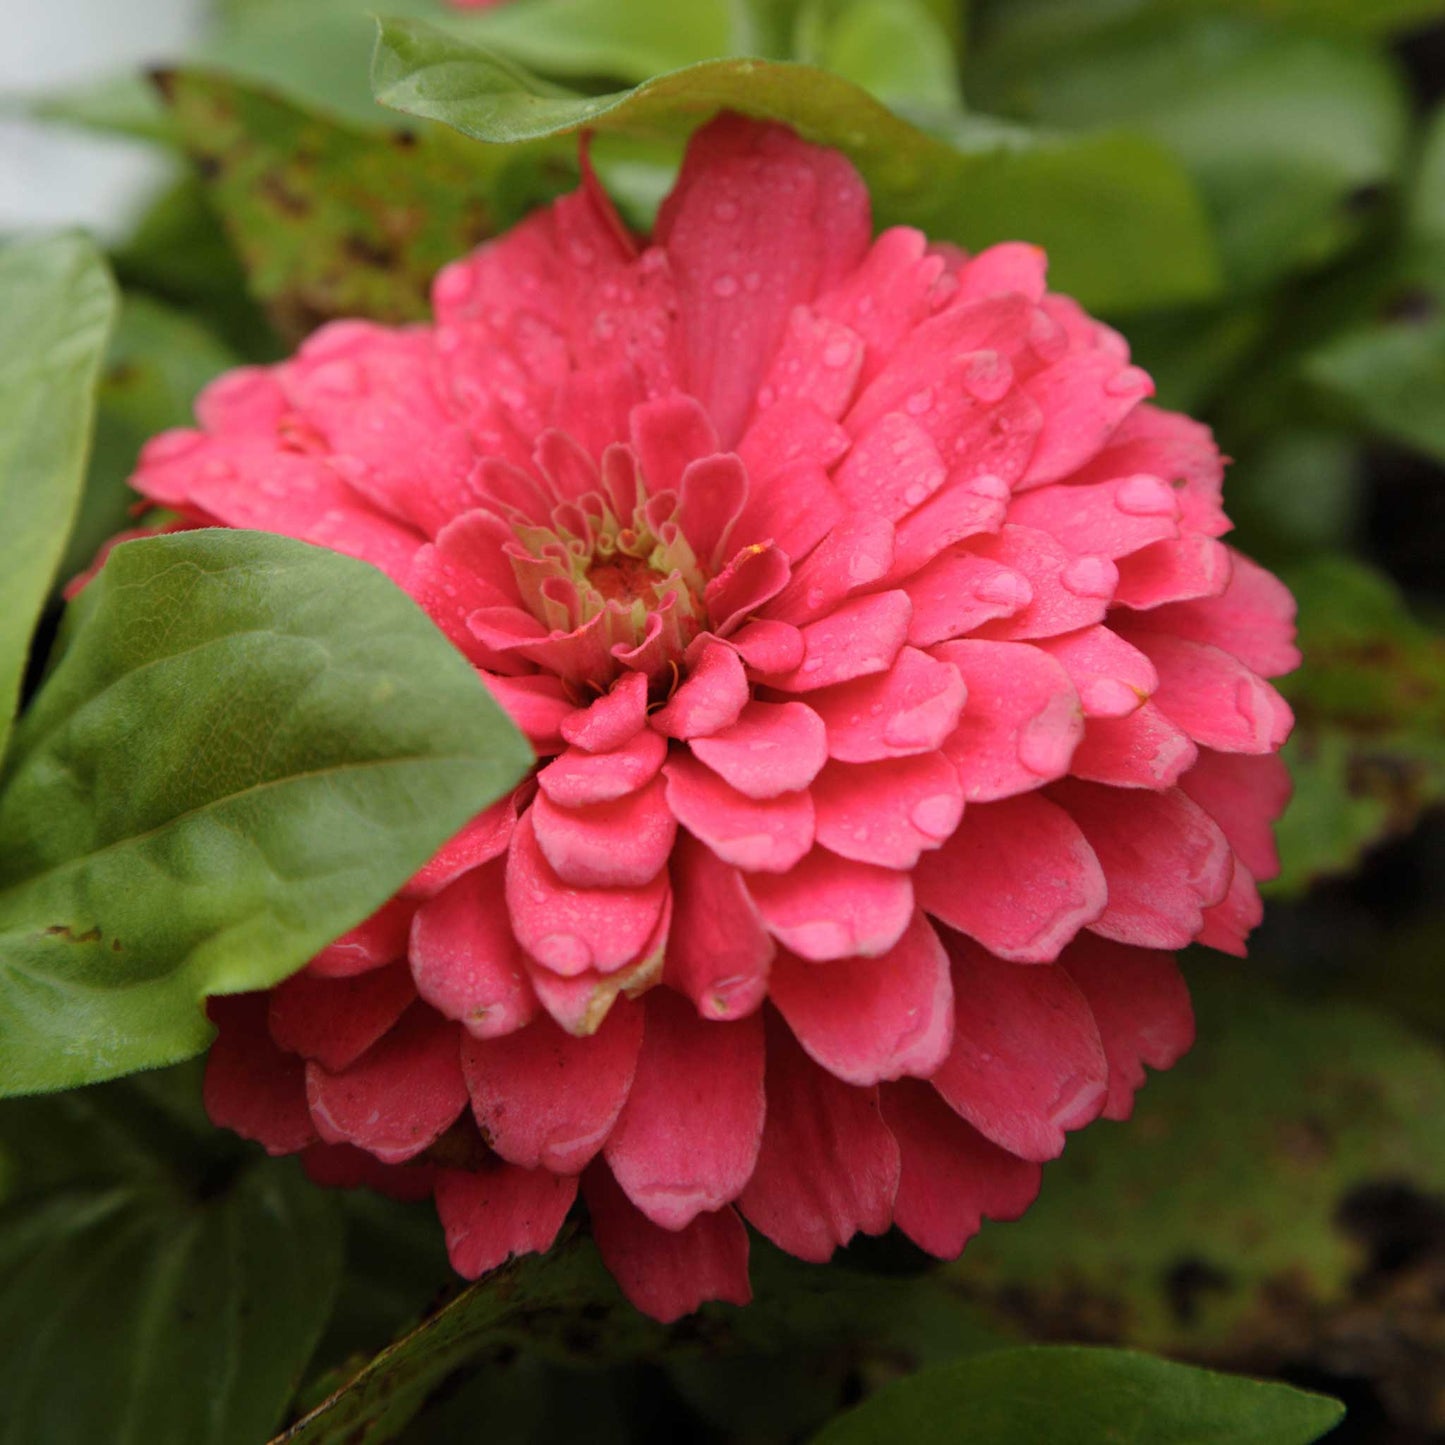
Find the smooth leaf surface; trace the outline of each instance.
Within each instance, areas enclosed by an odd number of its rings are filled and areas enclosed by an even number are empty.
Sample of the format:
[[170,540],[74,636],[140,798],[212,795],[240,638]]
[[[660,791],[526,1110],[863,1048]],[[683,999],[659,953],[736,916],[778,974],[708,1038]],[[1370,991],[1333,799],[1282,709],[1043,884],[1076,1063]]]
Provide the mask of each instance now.
[[841,148],[858,165],[870,187],[879,223],[905,222],[973,249],[1006,239],[1026,238],[1050,250],[1052,283],[1094,308],[1123,311],[1208,294],[1217,282],[1216,260],[1201,203],[1176,161],[1147,139],[1121,134],[1050,138],[966,123],[952,144],[923,133],[840,76],[803,66],[754,60],[717,60],[678,70],[626,91],[596,97],[573,94],[501,57],[412,20],[383,20],[372,77],[378,100],[398,110],[443,122],[481,141],[510,144],[589,129],[649,139],[675,139],[723,108],[786,122],[809,140]]
[[368,565],[287,539],[244,532],[205,531],[124,543],[70,610],[56,666],[18,731],[0,802],[0,1090],[12,1093],[62,1088],[188,1057],[205,1047],[211,1032],[200,1009],[204,995],[268,987],[377,907],[446,839],[519,777],[531,753],[467,664],[409,599]]
[[97,377],[115,311],[115,289],[103,262],[91,242],[68,236],[53,240],[13,244],[0,250],[0,308],[4,341],[0,348],[0,564],[0,760],[4,755],[34,629],[64,549],[81,491],[92,431]]
[[392,324],[422,319],[429,314],[429,282],[442,265],[478,244],[496,229],[488,195],[504,157],[436,130],[404,138],[339,122],[256,88],[219,75],[181,71],[167,74],[163,87],[178,132],[245,267],[249,288],[283,336],[295,341],[328,319],[361,316]]
[[[1030,1333],[1090,1335],[1149,1350],[1203,1356],[1239,1369],[1277,1369],[1281,1347],[1296,1364],[1330,1368],[1335,1343],[1390,1332],[1393,1302],[1367,1273],[1373,1236],[1358,1222],[1359,1202],[1384,1186],[1407,1198],[1427,1199],[1445,1187],[1445,1061],[1437,1047],[1366,1007],[1304,1003],[1259,982],[1261,963],[1251,959],[1246,977],[1227,981],[1219,955],[1203,955],[1189,975],[1198,1017],[1198,1041],[1190,1054],[1167,1073],[1150,1078],[1127,1124],[1097,1124],[1072,1139],[1062,1158],[1048,1167],[1041,1197],[1022,1221],[981,1235],[946,1272]],[[1405,1349],[1366,1368],[1422,1372],[1428,1381],[1430,1362]]]
[[928,1370],[887,1387],[815,1436],[815,1445],[942,1445],[963,1439],[978,1445],[1160,1445],[1309,1445],[1343,1418],[1343,1408],[1333,1400],[1280,1385],[1233,1377],[1128,1352],[1068,1346],[1044,1346],[987,1353],[955,1365]]
[[334,1200],[308,1184],[295,1164],[268,1161],[210,1129],[199,1109],[198,1074],[186,1068],[62,1096],[0,1103],[0,1141],[8,1160],[9,1205],[0,1212],[0,1443],[84,1441],[89,1445],[254,1445],[275,1426],[316,1344],[335,1297],[341,1269],[341,1237]]

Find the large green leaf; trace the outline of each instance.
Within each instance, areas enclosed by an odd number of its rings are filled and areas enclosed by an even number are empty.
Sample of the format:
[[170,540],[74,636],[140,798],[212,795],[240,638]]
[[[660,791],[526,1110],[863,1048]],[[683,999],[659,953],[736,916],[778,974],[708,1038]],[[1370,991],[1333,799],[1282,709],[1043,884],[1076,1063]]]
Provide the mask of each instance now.
[[97,377],[115,310],[115,290],[101,258],[89,242],[73,236],[9,246],[0,251],[0,314],[5,320],[6,343],[0,350],[0,586],[0,759],[4,752],[28,657],[31,635],[63,553],[81,491],[92,430]]
[[0,1140],[11,1157],[13,1202],[0,1211],[0,1437],[4,1445],[75,1441],[102,1445],[254,1445],[272,1429],[286,1407],[331,1309],[341,1273],[341,1236],[333,1200],[307,1183],[295,1164],[266,1161],[195,1119],[196,1075],[186,1070],[70,1094],[0,1104]]
[[461,657],[406,596],[366,564],[287,539],[243,532],[205,531],[124,543],[70,610],[58,664],[19,728],[0,803],[0,1091],[13,1093],[66,1087],[184,1058],[205,1048],[211,1034],[200,1007],[204,995],[268,987],[379,905],[449,836],[522,774],[531,752]]
[[880,221],[914,223],[934,236],[974,248],[1005,239],[1027,238],[1050,250],[1053,283],[1096,308],[1122,311],[1206,295],[1218,281],[1208,224],[1197,196],[1176,162],[1153,141],[1122,134],[1046,138],[969,122],[950,143],[921,132],[843,78],[805,66],[750,60],[705,62],[653,79],[629,91],[585,97],[540,79],[502,57],[414,21],[383,20],[372,76],[378,100],[401,111],[444,122],[481,141],[511,144],[588,129],[650,139],[678,137],[722,108],[786,122],[810,140],[840,148],[857,164],[869,184]]
[[1393,1251],[1384,1210],[1373,1238],[1364,1205],[1381,1193],[1423,1201],[1445,1189],[1445,1060],[1437,1048],[1368,1008],[1302,1003],[1242,977],[1229,982],[1216,955],[1191,972],[1199,1021],[1199,1043],[1170,1073],[1150,1079],[1128,1124],[1097,1124],[1071,1139],[1062,1159],[1046,1167],[1042,1196],[1023,1220],[975,1239],[949,1273],[1036,1336],[1089,1336],[1250,1370],[1274,1371],[1285,1364],[1395,1377],[1402,1393],[1438,1383],[1439,1341],[1371,1350],[1364,1342],[1391,1334],[1393,1301],[1369,1267],[1374,1246]]
[[144,441],[166,429],[191,424],[193,400],[204,385],[239,361],[233,352],[191,316],[143,295],[126,293],[106,357],[99,388],[94,444],[86,483],[59,576],[63,581],[84,570],[107,539],[133,523],[129,512],[137,498],[126,484]]
[[931,1369],[889,1386],[815,1436],[815,1445],[951,1445],[963,1439],[973,1445],[1149,1445],[1308,1445],[1337,1424],[1345,1412],[1336,1401],[1281,1385],[1218,1374],[1130,1352],[1055,1345],[986,1353],[958,1364]]
[[1323,558],[1287,574],[1300,604],[1300,641],[1307,664],[1284,684],[1299,719],[1287,752],[1295,782],[1295,796],[1278,829],[1283,870],[1275,890],[1294,892],[1317,876],[1348,871],[1370,844],[1413,823],[1423,809],[1445,799],[1445,638],[1410,615],[1394,585],[1364,565],[1341,558]]
[[429,284],[443,264],[475,246],[495,229],[491,193],[506,155],[460,142],[444,130],[401,137],[332,120],[254,87],[217,75],[182,71],[167,74],[163,88],[180,136],[198,167],[207,192],[245,266],[249,288],[283,335],[295,340],[329,318],[363,316],[394,324],[429,315]]

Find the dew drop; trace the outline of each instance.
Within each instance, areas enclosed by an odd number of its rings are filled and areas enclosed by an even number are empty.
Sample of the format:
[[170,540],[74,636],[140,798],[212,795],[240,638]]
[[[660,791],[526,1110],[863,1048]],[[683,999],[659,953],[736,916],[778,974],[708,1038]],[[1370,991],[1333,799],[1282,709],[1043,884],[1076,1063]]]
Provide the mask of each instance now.
[[909,415],[917,417],[925,414],[934,406],[934,394],[931,388],[926,388],[909,396],[905,403],[905,410]]
[[854,354],[853,349],[847,341],[838,341],[829,345],[825,350],[823,356],[824,365],[832,369],[840,369],[847,365]]
[[922,484],[914,483],[906,488],[903,494],[903,499],[908,506],[915,507],[921,504],[928,497],[928,491]]
[[720,298],[726,299],[736,295],[739,289],[739,284],[736,278],[730,275],[724,274],[715,279],[712,286],[713,294]]
[[1116,489],[1114,499],[1118,510],[1131,516],[1173,516],[1177,509],[1172,490],[1160,478],[1142,474],[1126,478]]
[[1118,583],[1118,569],[1109,558],[1094,556],[1084,556],[1075,559],[1065,566],[1060,573],[1060,582],[1064,588],[1076,596],[1087,599],[1107,599],[1111,597]]

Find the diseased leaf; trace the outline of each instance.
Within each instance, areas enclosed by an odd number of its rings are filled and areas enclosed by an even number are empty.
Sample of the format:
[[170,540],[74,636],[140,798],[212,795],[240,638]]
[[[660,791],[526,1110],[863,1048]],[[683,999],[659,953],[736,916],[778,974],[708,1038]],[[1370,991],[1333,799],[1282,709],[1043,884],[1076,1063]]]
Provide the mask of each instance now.
[[245,266],[249,288],[284,336],[294,341],[327,320],[358,315],[393,324],[428,316],[430,283],[437,269],[485,239],[496,227],[489,193],[507,157],[430,130],[420,136],[371,132],[323,117],[259,89],[213,74],[179,71],[164,76],[163,87],[176,127]]
[[124,543],[72,607],[62,633],[58,663],[19,728],[0,800],[0,1093],[66,1088],[183,1058],[203,1050],[212,1034],[200,1007],[205,995],[269,987],[382,903],[437,847],[523,774],[531,752],[468,666],[409,598],[366,564],[284,538],[246,532],[204,531]]
[[11,245],[0,250],[0,317],[4,318],[6,342],[0,349],[0,627],[0,760],[4,754],[28,656],[31,636],[63,553],[81,492],[93,426],[96,383],[116,304],[115,289],[103,262],[91,243],[76,236]]
[[627,91],[594,97],[568,92],[503,58],[416,21],[384,20],[372,76],[378,99],[395,109],[448,124],[480,141],[511,144],[590,129],[650,139],[677,138],[723,108],[786,122],[811,141],[839,147],[853,159],[868,182],[880,224],[908,223],[972,249],[1022,236],[1050,250],[1052,283],[1093,308],[1122,311],[1209,295],[1217,281],[1215,258],[1202,206],[1176,161],[1147,139],[1123,134],[1047,137],[965,121],[951,143],[924,134],[843,78],[804,66],[743,59],[710,61],[672,72]]
[[1445,799],[1445,638],[1410,616],[1394,586],[1365,566],[1342,558],[1324,558],[1287,575],[1300,604],[1300,643],[1307,664],[1284,684],[1299,719],[1286,753],[1295,779],[1295,796],[1278,829],[1283,871],[1273,890],[1293,893],[1318,876],[1346,871],[1357,863],[1364,850],[1388,834],[1410,826],[1424,808]]
[[1131,1352],[1071,1346],[1038,1346],[987,1353],[954,1365],[927,1370],[885,1388],[814,1437],[815,1445],[945,1445],[965,1438],[972,1445],[1106,1445],[1189,1445],[1309,1445],[1338,1423],[1345,1411],[1336,1401],[1281,1385],[1223,1375]]
[[1361,1352],[1360,1341],[1390,1330],[1391,1300],[1367,1277],[1371,1239],[1359,1220],[1359,1202],[1384,1185],[1421,1200],[1445,1188],[1445,1060],[1437,1048],[1366,1007],[1302,1003],[1258,982],[1258,961],[1230,981],[1218,955],[1201,955],[1190,975],[1200,1025],[1194,1050],[1166,1074],[1151,1078],[1127,1124],[1097,1124],[1071,1139],[1062,1159],[1048,1166],[1042,1195],[1023,1220],[975,1239],[949,1274],[1030,1334],[1107,1340],[1255,1372],[1355,1361],[1344,1373],[1370,1374],[1403,1367],[1418,1372],[1417,1384],[1440,1379],[1438,1343],[1388,1351]]
[[0,1445],[77,1441],[98,1445],[256,1445],[279,1420],[331,1310],[341,1270],[341,1236],[334,1200],[306,1182],[295,1162],[270,1162],[212,1130],[200,1117],[196,1075],[186,1069],[68,1095],[0,1103],[0,1140],[11,1159],[13,1200],[0,1214]]

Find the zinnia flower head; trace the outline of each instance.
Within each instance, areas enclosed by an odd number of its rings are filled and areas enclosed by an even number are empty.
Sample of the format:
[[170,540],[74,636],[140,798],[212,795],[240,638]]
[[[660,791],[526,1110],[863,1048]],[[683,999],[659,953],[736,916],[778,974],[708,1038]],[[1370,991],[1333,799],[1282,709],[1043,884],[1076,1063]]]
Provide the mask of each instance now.
[[438,275],[431,326],[328,325],[282,365],[232,372],[199,400],[200,429],[155,439],[134,485],[190,522],[276,531],[367,559],[409,592],[471,661],[537,750],[534,774],[457,836],[384,908],[270,993],[216,999],[206,1099],[213,1118],[279,1153],[301,1151],[315,1179],[435,1198],[455,1267],[468,1277],[551,1242],[580,1191],[603,1259],[642,1310],[670,1319],[711,1298],[747,1300],[747,1222],[807,1260],[894,1223],[927,1251],[952,1257],[987,1217],[1022,1213],[1069,1129],[1128,1114],[1145,1066],[1168,1067],[1192,1042],[1190,1002],[1169,952],[1196,940],[1237,953],[1261,912],[1255,884],[1277,867],[1269,826],[1289,788],[1276,754],[1292,719],[1266,677],[1295,666],[1291,600],[1279,581],[1223,544],[1222,461],[1206,427],[1148,404],[1152,386],[1116,333],[1044,286],[1044,255],[1031,245],[1002,244],[970,258],[904,227],[872,236],[866,191],[848,161],[776,127],[724,116],[697,134],[649,242],[630,236],[589,174],[582,188]]

